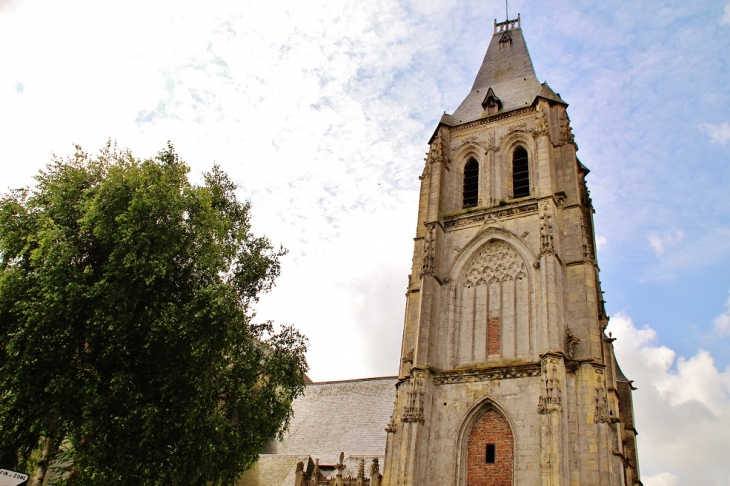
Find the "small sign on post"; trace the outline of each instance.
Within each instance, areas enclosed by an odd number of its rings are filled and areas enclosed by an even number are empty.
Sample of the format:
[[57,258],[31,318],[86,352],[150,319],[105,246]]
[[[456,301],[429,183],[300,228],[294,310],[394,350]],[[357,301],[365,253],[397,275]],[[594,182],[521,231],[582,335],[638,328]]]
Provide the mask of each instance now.
[[0,469],[0,486],[16,486],[27,481],[29,477],[27,474],[20,473],[4,469]]

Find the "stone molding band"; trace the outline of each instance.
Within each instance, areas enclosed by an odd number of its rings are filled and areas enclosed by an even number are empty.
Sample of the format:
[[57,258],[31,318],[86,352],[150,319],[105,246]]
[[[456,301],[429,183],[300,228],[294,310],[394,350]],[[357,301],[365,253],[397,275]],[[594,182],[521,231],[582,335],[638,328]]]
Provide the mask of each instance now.
[[433,381],[435,385],[481,382],[484,381],[531,377],[540,376],[541,372],[541,362],[522,365],[498,367],[480,370],[451,371],[439,372],[433,374]]

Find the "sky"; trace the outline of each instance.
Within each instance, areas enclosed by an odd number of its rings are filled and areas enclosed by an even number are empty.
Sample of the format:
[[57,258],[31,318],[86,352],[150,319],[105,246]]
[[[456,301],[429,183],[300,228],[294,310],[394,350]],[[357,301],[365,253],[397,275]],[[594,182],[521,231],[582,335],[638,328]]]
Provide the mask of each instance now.
[[[171,140],[196,180],[216,162],[237,182],[239,196],[252,202],[254,231],[289,249],[276,288],[260,300],[257,319],[295,324],[309,339],[309,375],[317,381],[397,374],[407,278],[413,249],[419,181],[429,138],[443,112],[453,112],[470,89],[493,32],[493,19],[504,20],[505,6],[501,0],[325,0],[254,2],[250,1],[0,0],[0,191],[33,184],[33,177],[53,156],[72,154],[74,143],[93,153],[111,139],[140,157],[152,157]],[[521,14],[523,32],[538,76],[567,101],[581,161],[592,170],[587,179],[593,200],[601,277],[617,354],[624,371],[639,389],[634,394],[642,477],[646,486],[730,485],[730,340],[730,30],[729,0],[645,2],[558,0],[544,2],[512,0],[509,17]]]

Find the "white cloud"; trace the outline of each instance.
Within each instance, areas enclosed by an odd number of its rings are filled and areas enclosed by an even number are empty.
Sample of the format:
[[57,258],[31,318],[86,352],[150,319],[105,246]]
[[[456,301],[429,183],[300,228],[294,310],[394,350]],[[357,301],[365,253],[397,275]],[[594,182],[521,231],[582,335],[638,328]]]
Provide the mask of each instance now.
[[714,328],[714,332],[715,336],[720,337],[725,337],[730,336],[730,295],[725,305],[726,311],[716,317],[713,321]]
[[4,13],[11,12],[17,9],[20,5],[22,0],[0,0],[0,13]]
[[676,475],[669,473],[665,472],[656,475],[642,478],[642,481],[645,486],[680,486],[680,478]]
[[662,257],[668,249],[677,247],[680,244],[684,237],[684,232],[679,229],[674,229],[671,231],[660,234],[658,233],[651,233],[648,238],[651,246],[658,257]]
[[730,439],[730,368],[723,371],[718,370],[710,353],[701,349],[691,358],[677,357],[675,351],[659,343],[656,331],[647,326],[639,330],[627,314],[619,314],[611,319],[609,329],[617,339],[614,344],[617,358],[624,372],[639,387],[633,394],[639,445],[640,466],[646,477],[645,485],[699,484],[708,485],[725,485],[730,474],[730,466],[724,458]]
[[724,15],[722,21],[723,24],[730,24],[730,4],[729,4],[725,6],[724,11]]
[[[424,75],[425,65],[442,63],[443,55],[425,56],[442,48],[435,31],[445,26],[422,28],[417,6],[407,14],[400,3],[384,1],[360,2],[281,2],[275,10],[256,2],[185,3],[182,8],[134,0],[93,4],[71,0],[62,7],[30,1],[22,5],[13,22],[0,15],[0,43],[20,47],[0,52],[0,89],[0,103],[11,115],[0,118],[0,133],[14,144],[0,144],[0,160],[4,162],[1,185],[22,186],[47,161],[51,151],[67,154],[73,141],[94,152],[110,135],[141,157],[155,154],[169,138],[192,167],[193,178],[217,161],[239,186],[241,195],[253,201],[254,229],[289,248],[277,289],[262,299],[258,317],[297,325],[310,339],[309,359],[314,380],[339,379],[396,373],[403,314],[404,282],[409,270],[418,197],[418,181],[431,125],[424,127],[424,113],[437,118],[441,95],[432,75]],[[429,67],[428,73],[440,73],[439,67]],[[42,133],[43,143],[32,142]]]
[[713,323],[715,332],[719,335],[724,337],[730,335],[730,313],[723,313],[714,319]]
[[700,403],[715,415],[719,417],[724,416],[730,416],[730,403],[728,395],[730,381],[730,375],[721,373],[716,369],[712,355],[704,350],[699,350],[696,355],[688,359],[680,356],[676,363],[676,372],[667,370],[666,376],[655,382],[655,387],[664,398],[668,399],[672,407],[692,402]]
[[722,223],[718,223],[711,228],[694,228],[688,236],[683,230],[675,229],[661,233],[657,232],[650,233],[647,239],[652,250],[658,258],[647,269],[645,274],[639,278],[643,281],[671,281],[689,269],[695,270],[708,267],[727,261],[730,256],[730,228]]
[[[730,122],[727,121],[720,124],[712,124],[706,123],[702,125],[702,129],[709,134],[711,142],[715,143],[724,144],[730,141]],[[730,10],[727,9],[730,7],[726,7],[726,18],[730,20]]]
[[[305,244],[297,243],[290,256],[285,257],[281,276],[273,292],[263,296],[258,307],[258,314],[261,319],[273,319],[277,322],[295,324],[308,336],[310,347],[307,357],[311,368],[310,377],[317,381],[357,378],[397,374],[405,300],[404,296],[412,248],[412,225],[406,224],[395,211],[371,214],[358,212],[340,223],[336,240]],[[415,198],[407,207],[416,211]],[[302,256],[295,255],[305,248],[309,253]]]
[[601,251],[601,249],[606,247],[607,243],[607,238],[603,236],[597,236],[596,241],[597,250]]

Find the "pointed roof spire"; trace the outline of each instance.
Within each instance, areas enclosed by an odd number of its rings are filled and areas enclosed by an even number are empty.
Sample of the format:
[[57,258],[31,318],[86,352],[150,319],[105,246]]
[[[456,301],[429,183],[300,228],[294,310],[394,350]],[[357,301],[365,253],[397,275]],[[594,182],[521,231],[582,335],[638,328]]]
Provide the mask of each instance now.
[[520,14],[517,18],[498,23],[494,20],[494,33],[481,66],[476,77],[471,91],[450,118],[450,125],[465,123],[493,114],[491,111],[487,111],[484,104],[489,92],[499,101],[499,114],[532,105],[536,97],[540,96],[557,102],[564,103],[546,84],[541,84],[538,80],[522,33]]

